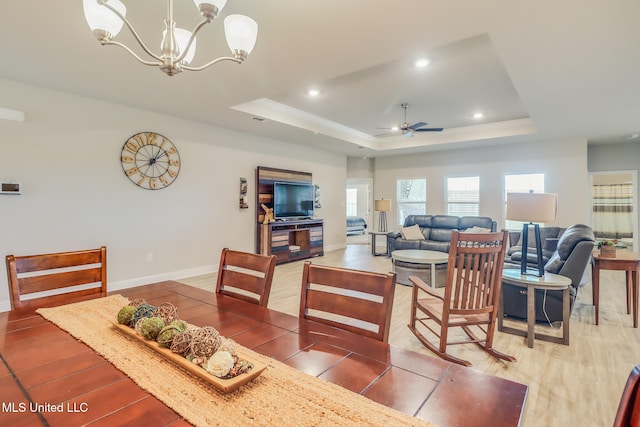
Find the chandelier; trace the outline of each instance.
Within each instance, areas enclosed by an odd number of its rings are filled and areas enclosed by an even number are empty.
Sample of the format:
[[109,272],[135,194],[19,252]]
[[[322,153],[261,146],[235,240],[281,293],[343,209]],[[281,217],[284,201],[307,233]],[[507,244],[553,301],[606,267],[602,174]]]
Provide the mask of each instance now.
[[[214,20],[225,5],[228,0],[193,0],[203,18],[191,32],[181,28],[177,28],[173,16],[173,0],[168,0],[166,20],[159,55],[153,53],[144,43],[126,17],[126,6],[119,0],[83,0],[84,14],[90,28],[101,45],[113,45],[122,47],[141,63],[145,65],[158,67],[169,76],[177,74],[184,70],[193,71],[203,70],[219,62],[228,60],[242,63],[253,49],[257,36],[257,23],[252,19],[243,15],[230,15],[225,18],[224,23],[226,40],[233,56],[220,57],[198,67],[189,66],[195,54],[197,33],[207,24]],[[120,31],[123,25],[127,26],[141,47],[152,60],[145,60],[127,46],[113,39]]]

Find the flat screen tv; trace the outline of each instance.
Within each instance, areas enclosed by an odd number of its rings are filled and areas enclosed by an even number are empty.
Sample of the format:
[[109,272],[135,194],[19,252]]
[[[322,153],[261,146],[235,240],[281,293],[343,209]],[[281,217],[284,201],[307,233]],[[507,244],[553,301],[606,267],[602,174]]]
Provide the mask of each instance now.
[[314,213],[314,192],[313,185],[309,183],[277,182],[274,185],[274,217],[278,220],[305,219],[312,218]]

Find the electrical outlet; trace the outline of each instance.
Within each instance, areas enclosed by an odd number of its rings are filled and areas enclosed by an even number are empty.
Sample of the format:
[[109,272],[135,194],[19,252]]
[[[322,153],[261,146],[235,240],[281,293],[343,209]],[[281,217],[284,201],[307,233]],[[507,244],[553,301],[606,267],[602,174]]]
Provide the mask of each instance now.
[[153,252],[149,252],[148,254],[147,252],[147,261],[149,262],[153,261],[154,256]]

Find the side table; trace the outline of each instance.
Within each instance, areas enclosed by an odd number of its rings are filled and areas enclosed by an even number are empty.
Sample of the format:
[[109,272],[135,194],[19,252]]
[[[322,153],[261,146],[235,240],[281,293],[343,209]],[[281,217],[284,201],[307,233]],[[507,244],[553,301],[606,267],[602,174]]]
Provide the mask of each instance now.
[[[561,343],[569,346],[570,292],[571,279],[556,274],[548,273],[541,277],[533,275],[522,275],[520,270],[510,269],[503,269],[502,282],[513,285],[527,288],[527,330],[525,331],[503,325],[504,306],[503,301],[503,295],[501,294],[498,312],[498,331],[527,337],[527,343],[528,347],[533,348],[534,338],[540,340]],[[536,320],[535,307],[535,289],[558,290],[563,290],[563,333],[562,338],[535,332],[535,324]]]
[[[371,252],[373,256],[387,256],[389,255],[387,246],[386,237],[388,233],[389,232],[383,231],[385,232],[379,231],[370,231],[368,232],[371,236]],[[383,252],[377,252],[376,248],[376,244],[377,236],[384,236],[385,240],[385,251]]]
[[593,253],[592,278],[592,289],[593,303],[595,307],[595,324],[599,325],[599,300],[600,270],[618,270],[625,271],[626,277],[627,314],[629,314],[631,300],[633,303],[633,327],[638,329],[638,285],[638,272],[640,269],[640,254],[638,253],[623,251],[617,251],[615,257],[606,257],[596,252]]

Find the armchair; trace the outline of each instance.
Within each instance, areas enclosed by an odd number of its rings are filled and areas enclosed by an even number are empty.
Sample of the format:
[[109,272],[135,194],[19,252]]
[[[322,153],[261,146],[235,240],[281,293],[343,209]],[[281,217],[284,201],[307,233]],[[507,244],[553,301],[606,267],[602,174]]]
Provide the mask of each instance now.
[[[542,248],[542,253],[543,263],[546,264],[556,250],[559,238],[564,232],[566,228],[556,227],[540,227],[540,233]],[[505,268],[520,268],[523,255],[522,240],[522,231],[509,231],[509,248],[505,256]],[[529,232],[526,254],[528,267],[537,268],[537,258],[535,242],[535,238],[533,234],[533,228]]]
[[[567,228],[558,239],[556,249],[551,255],[544,268],[546,272],[557,274],[570,278],[572,282],[570,290],[570,305],[572,309],[580,287],[589,282],[588,270],[595,241],[592,229],[588,225],[576,224]],[[562,320],[562,291],[556,291],[536,290],[536,321],[550,323]],[[523,319],[527,319],[527,304],[526,289],[504,283],[503,288],[504,314],[508,316]],[[504,268],[519,268],[507,263]]]

